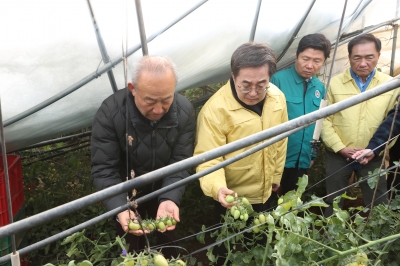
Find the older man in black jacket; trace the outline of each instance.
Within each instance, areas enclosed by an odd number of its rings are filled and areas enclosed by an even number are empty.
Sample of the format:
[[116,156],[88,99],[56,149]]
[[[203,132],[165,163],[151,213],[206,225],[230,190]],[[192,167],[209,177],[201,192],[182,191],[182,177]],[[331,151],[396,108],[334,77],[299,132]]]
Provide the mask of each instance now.
[[[129,93],[124,89],[117,92],[105,100],[97,112],[93,121],[91,145],[92,175],[95,187],[99,190],[124,182],[133,170],[136,177],[192,156],[193,152],[195,125],[195,113],[192,105],[186,98],[174,91],[178,80],[174,64],[167,58],[156,56],[144,56],[134,68],[131,84],[128,83]],[[156,218],[170,216],[179,222],[179,207],[185,188],[181,187],[161,195],[158,199],[143,204],[137,209],[143,218]],[[121,235],[125,232],[132,233],[127,235],[127,240],[130,244],[130,250],[137,250],[144,247],[143,232],[139,230],[132,231],[127,228],[129,218],[136,217],[132,211],[128,210],[118,214],[117,232]],[[145,187],[137,188],[138,197],[180,180],[188,176],[188,171],[182,171]],[[105,201],[106,208],[110,210],[126,204],[128,193],[123,193]],[[158,243],[167,242],[176,237],[175,226],[168,228],[166,233],[157,235]],[[128,157],[126,151],[126,133],[128,137]],[[128,128],[126,128],[126,117],[128,113]],[[129,174],[125,173],[128,168]]]

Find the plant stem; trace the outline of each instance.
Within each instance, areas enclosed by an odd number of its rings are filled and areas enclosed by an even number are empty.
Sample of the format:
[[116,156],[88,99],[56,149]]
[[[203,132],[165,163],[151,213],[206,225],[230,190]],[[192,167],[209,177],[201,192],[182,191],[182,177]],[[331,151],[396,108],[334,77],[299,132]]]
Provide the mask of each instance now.
[[[284,230],[285,231],[293,234],[308,241],[310,241],[321,246],[325,247],[325,248],[330,250],[336,253],[338,253],[338,256],[341,256],[343,252],[330,247],[315,240],[293,232],[292,231]],[[319,262],[318,264],[320,264]]]
[[389,241],[393,239],[400,238],[400,234],[396,234],[384,238],[373,241],[371,241],[368,243],[357,247],[352,249],[340,252],[338,255],[333,256],[329,258],[318,262],[318,265],[322,264],[335,259],[341,256],[347,255],[355,252],[361,249],[362,249],[378,244],[382,242]]

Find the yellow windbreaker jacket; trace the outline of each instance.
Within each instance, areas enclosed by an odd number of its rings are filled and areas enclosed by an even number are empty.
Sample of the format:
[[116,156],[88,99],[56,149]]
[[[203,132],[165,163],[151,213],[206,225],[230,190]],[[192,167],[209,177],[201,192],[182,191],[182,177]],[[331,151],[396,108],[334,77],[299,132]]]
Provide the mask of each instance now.
[[[285,96],[277,87],[271,83],[267,93],[261,117],[256,113],[245,108],[233,97],[229,82],[211,97],[203,107],[197,118],[197,127],[195,155],[197,155],[240,139],[288,121]],[[240,196],[245,196],[251,204],[265,203],[271,194],[272,183],[280,184],[285,161],[287,140],[286,138],[266,148],[201,178],[200,185],[205,195],[210,196],[217,200],[217,194],[220,188],[226,187],[236,192]],[[247,150],[257,145],[258,143],[199,165],[195,171],[199,172]]]
[[[324,120],[321,135],[322,139],[328,150],[335,152],[335,153],[346,147],[353,148],[365,148],[375,132],[393,106],[399,93],[399,88],[397,88],[344,110],[343,110],[328,117]],[[328,105],[333,104],[361,93],[355,81],[350,74],[350,68],[343,73],[332,78],[331,85],[328,94]],[[366,90],[370,90],[392,78],[391,77],[377,70],[369,85]]]

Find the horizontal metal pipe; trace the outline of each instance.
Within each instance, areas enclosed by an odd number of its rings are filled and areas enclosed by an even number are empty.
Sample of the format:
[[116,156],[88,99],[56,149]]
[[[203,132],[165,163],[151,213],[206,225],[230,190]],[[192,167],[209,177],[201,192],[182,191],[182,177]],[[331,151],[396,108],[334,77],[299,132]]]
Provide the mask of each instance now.
[[90,136],[91,135],[91,131],[86,131],[88,132],[85,132],[77,134],[59,138],[46,141],[40,142],[24,148],[15,151],[13,152],[18,152],[34,148],[36,148],[53,144],[77,138],[81,138],[83,137]]
[[[35,106],[9,119],[4,122],[5,127],[10,125],[46,107],[68,95],[81,87],[85,85],[94,79],[97,78],[114,67],[122,61],[123,57],[119,57],[112,60],[108,63],[98,69],[81,80],[77,82],[63,91]],[[152,40],[188,15],[207,1],[208,0],[202,0],[184,13],[158,32],[153,34],[147,39],[147,43],[151,42]],[[131,55],[139,49],[141,48],[141,44],[137,44],[129,49],[127,53],[127,57]]]
[[65,145],[61,147],[55,148],[50,150],[46,150],[41,152],[39,152],[22,157],[21,156],[21,160],[26,160],[35,157],[39,157],[44,155],[45,154],[54,152],[65,149],[71,147],[91,141],[89,140],[91,139],[87,139],[85,140],[80,140],[79,142],[66,145]]
[[43,161],[54,158],[55,157],[63,155],[70,152],[85,148],[90,146],[90,143],[86,143],[86,144],[64,151],[58,153],[47,157],[38,159],[34,161],[29,162],[25,164],[22,165],[24,166],[28,166],[39,161]]
[[[157,197],[162,194],[169,191],[192,182],[203,176],[204,176],[243,158],[268,146],[282,139],[307,127],[309,125],[304,125],[304,126],[288,131],[266,141],[244,152],[226,160],[201,172],[195,174],[191,176],[169,185],[146,195],[136,200],[139,205],[144,202]],[[54,242],[62,239],[74,233],[82,230],[103,220],[114,216],[128,208],[124,205],[87,221],[81,224],[62,232],[31,245],[18,251],[22,255],[34,251]],[[11,255],[7,255],[0,258],[0,263],[10,260]]]
[[224,155],[254,144],[304,125],[312,123],[321,118],[325,117],[391,90],[400,87],[400,75],[378,86],[372,90],[367,91],[363,93],[316,111],[252,135],[214,149],[151,172],[134,179],[129,180],[68,203],[30,217],[26,219],[4,226],[0,228],[0,238],[10,235],[24,229],[28,229],[61,217],[88,206],[134,189],[147,185],[167,176]]

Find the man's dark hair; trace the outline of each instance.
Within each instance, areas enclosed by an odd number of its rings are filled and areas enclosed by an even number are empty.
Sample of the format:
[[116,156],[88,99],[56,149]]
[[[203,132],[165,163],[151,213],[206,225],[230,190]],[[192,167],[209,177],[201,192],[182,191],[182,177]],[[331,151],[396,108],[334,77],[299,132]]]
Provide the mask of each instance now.
[[239,73],[240,69],[248,67],[260,67],[268,65],[268,73],[270,77],[276,72],[276,56],[273,50],[265,43],[260,43],[250,42],[241,45],[236,49],[231,58],[231,70],[235,78]]
[[298,45],[296,53],[296,57],[302,52],[308,48],[312,48],[313,49],[322,51],[324,53],[325,61],[329,56],[331,48],[331,44],[330,41],[322,34],[316,33],[314,34],[310,34],[303,37],[300,41]]
[[371,42],[375,43],[375,47],[377,52],[379,53],[381,50],[381,41],[372,34],[366,33],[368,34],[362,34],[355,37],[348,43],[348,54],[351,55],[352,51],[352,49],[355,45],[362,44],[366,43]]

